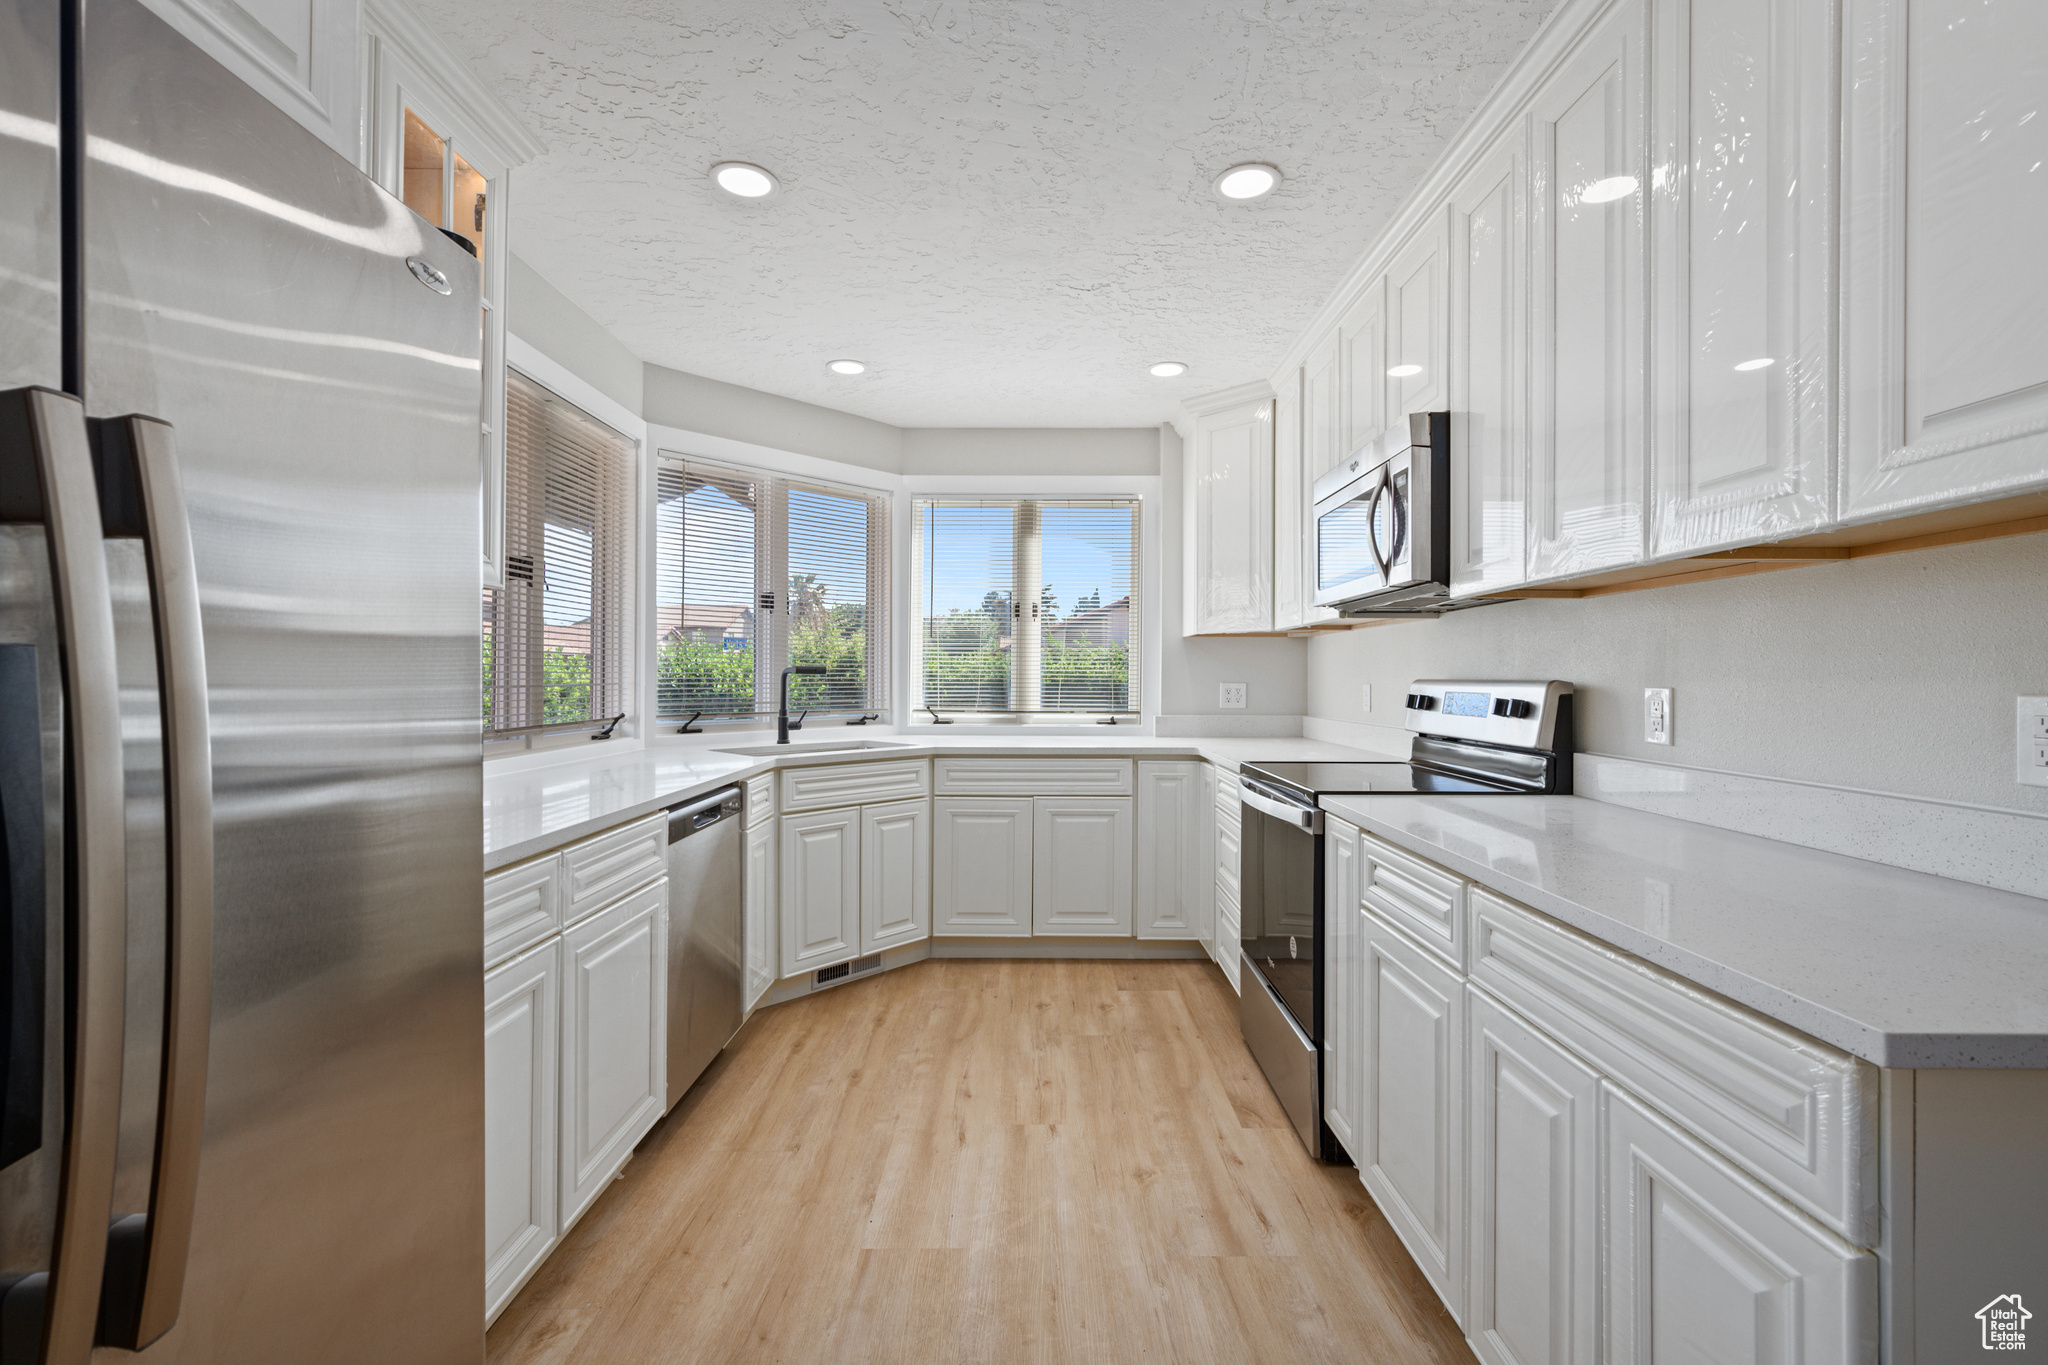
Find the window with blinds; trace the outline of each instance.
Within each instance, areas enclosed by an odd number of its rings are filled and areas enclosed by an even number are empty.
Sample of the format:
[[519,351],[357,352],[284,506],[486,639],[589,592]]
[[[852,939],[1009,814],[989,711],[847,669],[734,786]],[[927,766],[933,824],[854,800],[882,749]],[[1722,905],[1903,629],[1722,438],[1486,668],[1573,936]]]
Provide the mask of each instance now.
[[1028,715],[1045,713],[1138,714],[1140,696],[1138,570],[1140,503],[1135,500],[1020,500],[920,499],[914,505],[914,556],[918,605],[918,704],[939,710]]
[[599,726],[623,712],[631,660],[629,629],[633,572],[632,490],[635,442],[515,370],[508,370],[506,422],[506,584],[483,593],[483,685],[486,734],[508,735]]
[[791,678],[790,706],[828,716],[888,709],[888,500],[882,495],[664,455],[657,474],[656,631],[658,712],[663,720],[769,715],[777,709],[781,669],[789,665],[822,665],[826,674]]

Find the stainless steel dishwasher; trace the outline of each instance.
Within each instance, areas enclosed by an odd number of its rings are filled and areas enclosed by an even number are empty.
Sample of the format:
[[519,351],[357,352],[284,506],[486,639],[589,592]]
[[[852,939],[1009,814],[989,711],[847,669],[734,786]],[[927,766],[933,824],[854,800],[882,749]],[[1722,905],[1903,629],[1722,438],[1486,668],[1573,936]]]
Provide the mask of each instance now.
[[670,809],[667,860],[669,878],[667,1104],[671,1108],[738,1030],[743,1017],[743,962],[742,833],[743,790],[733,785]]

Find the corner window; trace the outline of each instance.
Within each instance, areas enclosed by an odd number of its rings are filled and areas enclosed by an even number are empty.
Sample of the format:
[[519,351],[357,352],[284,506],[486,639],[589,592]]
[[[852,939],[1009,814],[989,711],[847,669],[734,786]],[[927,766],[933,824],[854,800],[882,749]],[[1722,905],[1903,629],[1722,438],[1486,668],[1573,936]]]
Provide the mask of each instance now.
[[1135,499],[1075,500],[919,499],[914,505],[914,562],[916,567],[918,708],[1001,716],[1138,715],[1140,691],[1138,568],[1140,505]]
[[635,442],[515,370],[507,372],[506,583],[483,592],[483,682],[486,739],[600,728],[626,710],[627,679],[631,669],[632,519]]
[[888,499],[881,494],[664,455],[657,473],[656,638],[658,717],[662,722],[760,717],[776,713],[781,670],[789,665],[822,667],[825,673],[791,678],[791,708],[833,717],[888,713]]

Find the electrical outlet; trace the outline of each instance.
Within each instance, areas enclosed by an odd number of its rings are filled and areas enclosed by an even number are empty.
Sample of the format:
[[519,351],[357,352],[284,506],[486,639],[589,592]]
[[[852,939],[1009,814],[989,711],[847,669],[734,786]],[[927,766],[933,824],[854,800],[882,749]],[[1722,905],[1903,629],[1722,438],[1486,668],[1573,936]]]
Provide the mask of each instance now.
[[1370,684],[1362,684],[1362,709],[1367,712],[1372,711],[1372,689]]
[[2048,696],[2023,696],[2018,699],[2016,737],[2017,780],[2020,784],[2048,787]]
[[1672,690],[1668,688],[1645,688],[1644,693],[1644,739],[1649,744],[1672,745],[1673,717]]
[[1241,682],[1219,684],[1219,709],[1245,709],[1247,704],[1248,685]]

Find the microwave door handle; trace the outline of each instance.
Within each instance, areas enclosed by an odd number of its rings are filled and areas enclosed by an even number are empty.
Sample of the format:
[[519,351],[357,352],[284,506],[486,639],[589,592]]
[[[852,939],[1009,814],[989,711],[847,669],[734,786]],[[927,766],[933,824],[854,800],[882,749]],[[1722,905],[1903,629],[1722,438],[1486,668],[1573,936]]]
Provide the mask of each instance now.
[[1383,550],[1379,542],[1378,521],[1381,504],[1392,496],[1391,478],[1386,466],[1382,466],[1379,480],[1375,486],[1368,503],[1366,525],[1368,548],[1380,573],[1383,585],[1391,581],[1391,569],[1394,561],[1392,556]]
[[124,777],[114,624],[90,437],[78,398],[33,387],[0,396],[0,463],[17,489],[35,489],[33,505],[18,493],[0,507],[0,517],[40,522],[46,529],[62,667],[70,828],[70,899],[75,919],[66,1109],[53,1248],[43,1289],[41,1365],[87,1365],[94,1344],[112,1203],[120,1112],[126,993],[126,883]]
[[159,671],[168,854],[165,1025],[154,1166],[147,1217],[125,1217],[110,1233],[108,1280],[101,1344],[139,1351],[168,1331],[178,1318],[189,1250],[205,1109],[211,1010],[213,879],[213,806],[207,673],[197,574],[173,427],[151,417],[131,416],[102,424],[103,494],[111,483],[121,490],[114,500],[140,517],[122,530],[139,531],[145,542]]

